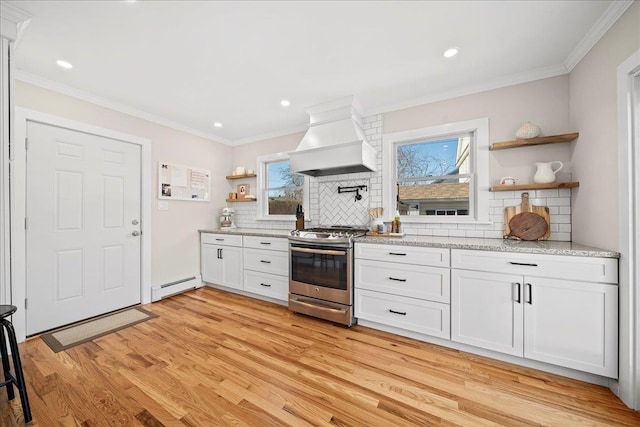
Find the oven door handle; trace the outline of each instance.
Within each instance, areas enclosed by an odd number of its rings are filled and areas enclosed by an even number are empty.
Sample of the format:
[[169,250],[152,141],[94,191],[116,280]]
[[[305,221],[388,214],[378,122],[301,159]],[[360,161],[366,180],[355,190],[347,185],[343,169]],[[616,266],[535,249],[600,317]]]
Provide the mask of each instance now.
[[291,298],[291,300],[297,303],[311,307],[315,309],[317,309],[331,312],[335,312],[344,314],[349,310],[347,309],[338,309],[327,307],[322,306],[310,303],[300,300],[296,298]]
[[295,247],[291,246],[290,250],[295,252],[299,252],[315,254],[330,255],[346,256],[346,251],[333,250],[317,249],[305,248]]

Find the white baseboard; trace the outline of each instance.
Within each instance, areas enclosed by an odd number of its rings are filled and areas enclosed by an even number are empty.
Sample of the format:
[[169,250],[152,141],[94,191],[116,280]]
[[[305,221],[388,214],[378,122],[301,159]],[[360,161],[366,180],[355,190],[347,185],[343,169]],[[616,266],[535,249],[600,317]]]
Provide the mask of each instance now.
[[202,287],[203,283],[201,279],[201,275],[198,275],[172,282],[165,284],[152,287],[151,298],[153,303],[167,297],[185,291]]

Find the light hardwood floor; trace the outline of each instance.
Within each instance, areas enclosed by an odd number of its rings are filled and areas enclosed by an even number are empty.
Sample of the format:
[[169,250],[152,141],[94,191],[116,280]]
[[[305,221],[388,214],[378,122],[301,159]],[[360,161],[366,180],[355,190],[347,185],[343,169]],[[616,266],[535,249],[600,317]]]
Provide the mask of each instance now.
[[[38,337],[20,345],[28,385],[35,426],[281,426],[492,426],[549,425],[558,426],[640,426],[640,415],[625,407],[609,390],[605,388],[357,326],[350,329],[292,313],[284,307],[204,287],[143,307],[159,317],[56,354]],[[20,408],[6,403],[6,391],[0,391],[0,423],[14,423],[10,410]]]

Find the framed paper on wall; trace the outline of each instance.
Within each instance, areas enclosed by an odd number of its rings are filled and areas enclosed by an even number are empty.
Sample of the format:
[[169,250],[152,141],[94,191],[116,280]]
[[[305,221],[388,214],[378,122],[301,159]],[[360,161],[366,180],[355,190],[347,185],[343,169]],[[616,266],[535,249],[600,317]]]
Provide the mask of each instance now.
[[168,200],[210,201],[210,177],[211,175],[209,170],[195,168],[163,162],[159,162],[158,167],[158,198]]

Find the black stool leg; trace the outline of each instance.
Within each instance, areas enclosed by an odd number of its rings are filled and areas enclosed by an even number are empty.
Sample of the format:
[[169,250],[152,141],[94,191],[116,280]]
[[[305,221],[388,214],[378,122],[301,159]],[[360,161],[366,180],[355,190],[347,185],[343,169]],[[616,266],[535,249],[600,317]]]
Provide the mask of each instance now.
[[6,343],[4,331],[4,327],[0,324],[0,352],[2,360],[2,364],[4,379],[6,386],[8,398],[9,401],[15,398],[11,376],[11,370],[9,360],[8,352],[6,347]]
[[15,331],[12,324],[5,319],[1,319],[0,321],[7,330],[8,337],[11,349],[13,361],[15,377],[20,394],[24,418],[25,418],[25,423],[30,423],[32,419],[27,393],[27,390],[24,378]]

